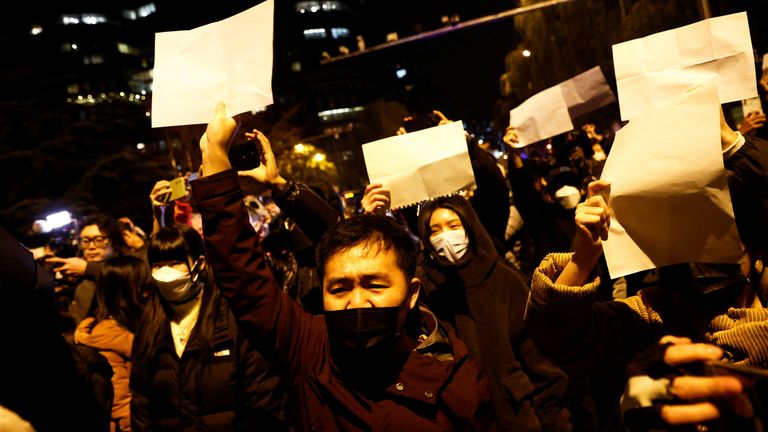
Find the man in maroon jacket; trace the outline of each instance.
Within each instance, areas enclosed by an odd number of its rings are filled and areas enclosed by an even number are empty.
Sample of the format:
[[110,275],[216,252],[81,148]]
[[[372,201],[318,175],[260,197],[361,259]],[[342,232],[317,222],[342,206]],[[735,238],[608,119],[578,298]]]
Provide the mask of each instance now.
[[[287,370],[291,390],[293,421],[300,430],[493,430],[486,380],[469,358],[465,345],[442,326],[430,311],[416,303],[421,282],[414,277],[417,248],[405,231],[392,220],[382,216],[363,216],[336,223],[323,237],[318,247],[318,268],[322,275],[324,316],[311,316],[280,290],[266,264],[257,234],[249,224],[236,172],[231,169],[227,154],[236,126],[221,102],[200,143],[203,157],[203,178],[193,183],[193,201],[202,215],[208,258],[221,291],[228,300],[244,331],[254,340],[274,346],[276,356]],[[251,172],[253,177],[273,187],[276,192],[291,195],[299,217],[317,220],[322,219],[312,195],[280,177],[269,143],[261,133],[256,134],[264,149],[262,166]]]

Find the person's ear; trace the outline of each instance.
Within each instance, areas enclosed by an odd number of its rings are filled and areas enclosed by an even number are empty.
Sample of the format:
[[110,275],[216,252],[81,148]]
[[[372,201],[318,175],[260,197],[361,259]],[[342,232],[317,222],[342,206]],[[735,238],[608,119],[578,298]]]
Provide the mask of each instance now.
[[410,282],[408,292],[409,298],[408,297],[409,306],[409,310],[415,308],[416,304],[417,304],[421,286],[421,281],[417,278],[413,277]]
[[196,265],[195,264],[196,269],[198,272],[204,270],[205,270],[207,263],[205,257],[201,255],[198,259]]

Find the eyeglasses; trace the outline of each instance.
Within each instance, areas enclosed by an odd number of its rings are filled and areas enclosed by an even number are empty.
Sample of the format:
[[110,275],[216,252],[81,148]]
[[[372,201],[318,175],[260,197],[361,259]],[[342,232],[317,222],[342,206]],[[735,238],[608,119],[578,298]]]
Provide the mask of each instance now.
[[102,248],[106,246],[109,241],[108,237],[101,236],[97,236],[92,238],[86,237],[80,237],[80,243],[83,248],[87,248],[92,243],[98,248]]

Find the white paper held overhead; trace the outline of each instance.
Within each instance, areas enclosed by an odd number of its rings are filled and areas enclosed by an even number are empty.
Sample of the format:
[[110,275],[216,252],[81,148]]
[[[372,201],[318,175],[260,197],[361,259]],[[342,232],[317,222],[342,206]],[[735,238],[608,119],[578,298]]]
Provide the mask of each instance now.
[[576,76],[560,84],[561,89],[570,115],[572,119],[588,113],[616,101],[616,99],[599,66],[596,66],[591,69]]
[[610,276],[614,278],[661,266],[687,262],[736,263],[742,255],[722,158],[719,129],[719,99],[713,82],[693,89],[687,93],[676,103],[664,108],[655,108],[636,118],[618,132],[601,177],[611,183],[609,206],[613,213],[608,239],[603,245]]
[[451,123],[376,141],[363,145],[363,152],[370,183],[381,183],[391,191],[391,208],[396,209],[454,193],[475,186],[474,175],[468,153],[462,121],[456,121]]
[[510,112],[510,126],[515,127],[520,142],[514,146],[519,148],[572,130],[573,126],[561,87],[557,85],[536,94],[528,99]]
[[719,101],[723,103],[747,99],[757,95],[755,67],[747,16],[744,12],[709,19],[679,28],[618,44],[612,47],[619,102],[622,119],[627,120],[634,118],[653,107],[668,105],[692,86],[716,79]]
[[224,101],[231,115],[262,108],[273,103],[272,86],[274,0],[268,0],[256,6],[224,20],[186,31],[163,32],[155,34],[155,57],[151,119],[153,127],[175,126],[206,123],[210,120],[212,107],[219,101]]
[[604,106],[616,100],[599,66],[593,68],[555,86],[545,90],[531,97],[510,112],[510,126],[515,128],[520,142],[515,147],[521,147],[573,130],[572,118],[580,116]]

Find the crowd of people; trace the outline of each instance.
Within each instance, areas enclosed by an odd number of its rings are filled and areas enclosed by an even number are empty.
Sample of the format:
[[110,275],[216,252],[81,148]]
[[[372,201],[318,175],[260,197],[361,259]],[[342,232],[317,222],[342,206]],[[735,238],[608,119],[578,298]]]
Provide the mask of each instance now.
[[[354,210],[338,195],[282,176],[267,137],[256,129],[245,134],[263,147],[260,166],[246,171],[233,170],[227,155],[237,125],[220,102],[200,142],[202,164],[184,197],[171,202],[172,183],[161,179],[149,193],[154,219],[149,235],[127,218],[93,215],[77,225],[77,255],[65,258],[50,250],[37,257],[0,227],[0,284],[4,293],[0,316],[8,345],[0,363],[0,429],[17,431],[342,430],[494,430],[515,431],[766,430],[764,381],[768,375],[768,276],[764,270],[768,251],[768,142],[761,138],[765,115],[749,113],[735,132],[721,109],[720,132],[723,155],[744,256],[740,263],[679,263],[615,279],[609,278],[601,244],[608,236],[612,212],[604,198],[611,185],[600,177],[611,143],[592,123],[551,139],[544,154],[513,149],[518,137],[511,127],[502,136],[510,151],[499,160],[466,135],[477,188],[395,211],[390,206],[392,191],[379,182],[368,185]],[[244,194],[239,180],[245,176],[265,186],[261,196]],[[449,121],[437,110],[429,116],[434,125]]]

